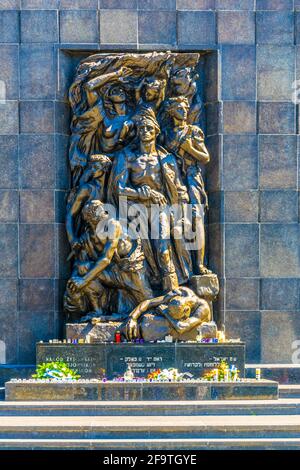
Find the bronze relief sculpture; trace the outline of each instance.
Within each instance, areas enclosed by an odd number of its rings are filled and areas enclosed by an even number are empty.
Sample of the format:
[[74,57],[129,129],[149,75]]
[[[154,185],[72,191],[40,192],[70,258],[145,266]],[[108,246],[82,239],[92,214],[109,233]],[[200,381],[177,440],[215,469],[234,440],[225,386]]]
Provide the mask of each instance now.
[[160,339],[168,333],[180,340],[190,333],[194,334],[199,326],[212,320],[212,302],[218,294],[218,279],[205,265],[205,212],[208,206],[202,171],[210,159],[199,122],[202,105],[197,89],[195,69],[200,55],[193,53],[154,52],[143,54],[98,54],[88,57],[79,64],[69,95],[73,114],[69,154],[72,183],[67,205],[66,228],[71,249],[70,258],[73,264],[72,275],[67,284],[64,305],[69,321],[94,322],[121,321],[123,335],[129,340],[140,337],[147,341]]

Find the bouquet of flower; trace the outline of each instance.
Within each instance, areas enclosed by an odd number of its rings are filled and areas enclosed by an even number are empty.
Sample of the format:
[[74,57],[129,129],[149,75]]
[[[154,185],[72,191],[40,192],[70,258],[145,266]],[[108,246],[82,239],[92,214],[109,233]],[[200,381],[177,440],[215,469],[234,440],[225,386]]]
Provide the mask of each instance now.
[[235,381],[239,379],[239,373],[240,371],[233,365],[229,366],[227,362],[224,360],[222,360],[219,365],[215,368],[205,372],[202,378],[205,380],[210,381]]
[[168,368],[170,369],[166,369],[160,370],[162,369],[157,369],[154,371],[148,374],[147,379],[155,381],[155,380],[160,381],[181,381],[185,379],[186,377],[190,378],[192,374],[180,373],[179,374],[178,369],[172,368]]
[[32,375],[32,378],[38,379],[53,380],[77,380],[81,377],[77,372],[70,369],[66,363],[62,362],[51,362],[47,363],[42,363],[37,366],[36,373]]

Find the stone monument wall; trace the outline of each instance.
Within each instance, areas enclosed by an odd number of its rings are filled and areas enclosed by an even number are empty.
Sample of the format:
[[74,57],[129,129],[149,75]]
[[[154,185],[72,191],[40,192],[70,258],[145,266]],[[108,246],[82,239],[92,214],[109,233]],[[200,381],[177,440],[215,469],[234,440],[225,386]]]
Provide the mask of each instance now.
[[219,275],[221,290],[215,314],[219,322],[225,321],[227,335],[246,340],[248,362],[292,362],[292,341],[300,339],[299,222],[299,111],[294,92],[295,80],[299,79],[300,0],[111,0],[0,0],[0,6],[0,276],[0,322],[1,362],[8,364],[29,364],[35,361],[35,342],[59,336],[63,329],[62,296],[70,273],[66,259],[69,252],[65,232],[65,199],[69,187],[68,140],[70,118],[67,94],[76,66],[81,59],[95,52],[168,50],[206,52],[200,63],[201,94],[205,105],[205,139],[211,155],[206,184],[210,202],[208,225],[208,259],[210,268]]

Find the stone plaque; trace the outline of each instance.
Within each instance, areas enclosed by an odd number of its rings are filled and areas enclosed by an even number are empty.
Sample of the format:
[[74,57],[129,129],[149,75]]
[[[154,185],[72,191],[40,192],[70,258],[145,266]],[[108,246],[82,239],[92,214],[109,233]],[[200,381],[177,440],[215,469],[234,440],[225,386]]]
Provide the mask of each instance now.
[[245,353],[245,347],[244,343],[238,343],[232,344],[228,343],[210,344],[200,343],[202,344],[185,344],[184,347],[176,347],[176,359],[175,357],[176,367],[182,372],[190,372],[195,376],[199,377],[204,371],[218,366],[222,360],[226,360],[228,364],[236,366],[240,372],[240,376],[244,377]]
[[107,345],[107,371],[108,377],[116,377],[122,375],[127,368],[129,363],[136,377],[144,377],[149,373],[159,368],[165,368],[174,367],[175,361],[175,348],[173,344],[161,344],[157,343],[151,344],[123,344],[119,344]]
[[150,343],[144,344],[126,343],[62,344],[37,343],[37,363],[56,361],[64,361],[72,368],[78,371],[82,378],[98,378],[101,369],[105,369],[108,378],[122,376],[127,368],[127,364],[130,364],[136,377],[144,377],[150,372],[158,368],[176,367],[180,372],[190,372],[195,378],[199,378],[204,371],[217,366],[223,358],[230,364],[234,364],[240,371],[240,375],[244,378],[245,350],[245,343],[237,343],[233,344],[227,343],[214,344],[194,343]]
[[96,349],[93,344],[61,344],[37,343],[37,364],[45,362],[58,361],[66,362],[70,368],[78,371],[82,378],[86,378],[97,377],[101,368],[106,370],[106,357],[105,344],[98,344]]

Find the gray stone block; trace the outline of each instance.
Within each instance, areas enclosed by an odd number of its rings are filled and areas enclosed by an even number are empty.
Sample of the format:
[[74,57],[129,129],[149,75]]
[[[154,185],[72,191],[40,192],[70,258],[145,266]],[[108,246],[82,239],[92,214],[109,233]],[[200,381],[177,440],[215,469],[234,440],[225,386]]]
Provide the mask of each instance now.
[[90,323],[66,323],[66,338],[72,340],[77,339],[75,340],[84,339],[84,341],[88,335],[91,343],[104,342],[114,342],[115,338],[115,332],[119,330],[122,324],[123,323],[117,322],[106,322],[104,323],[100,323],[93,325]]
[[54,102],[55,108],[55,132],[59,134],[69,135],[70,133],[71,114],[71,110],[69,104],[61,101],[56,101]]
[[18,137],[14,136],[0,135],[0,188],[18,188],[19,183],[18,182]]
[[0,12],[0,43],[19,43],[19,12],[11,10],[4,10]]
[[293,0],[256,0],[256,9],[259,10],[293,10],[294,5],[293,4]]
[[5,88],[3,91],[1,88],[1,99],[13,100],[19,98],[19,75],[17,71],[19,67],[19,51],[17,45],[2,45],[0,51],[0,81],[4,84]]
[[50,224],[21,224],[19,237],[20,241],[20,276],[23,278],[54,278],[55,274],[55,242],[54,225]]
[[225,45],[222,50],[222,98],[225,100],[256,100],[256,55],[255,46],[246,45],[242,46],[236,45],[237,46]]
[[9,224],[0,224],[0,250],[1,254],[0,263],[0,278],[13,278],[17,277],[18,273],[18,229],[17,224]]
[[219,67],[219,60],[217,51],[212,51],[206,55],[205,54],[204,60],[206,73],[204,79],[204,91],[203,89],[204,94],[203,98],[206,103],[218,101],[220,99],[219,92],[220,94],[219,85],[220,80]]
[[218,43],[223,44],[255,44],[255,16],[254,12],[230,11],[219,11],[218,14]]
[[258,127],[259,133],[266,134],[294,134],[296,126],[296,107],[293,103],[289,102],[259,102],[258,107]]
[[162,3],[161,0],[138,0],[138,9],[141,10],[176,10],[176,0],[166,0]]
[[18,330],[19,340],[19,364],[35,364],[35,344],[40,341],[46,341],[54,337],[54,316],[53,311],[32,312],[30,311],[20,311],[19,314]]
[[215,0],[177,0],[176,4],[177,6],[177,10],[214,10],[215,8]]
[[223,126],[224,134],[256,134],[256,102],[240,101],[223,101]]
[[28,10],[32,9],[43,10],[41,9],[53,10],[59,8],[60,4],[63,0],[21,0],[21,7],[23,10],[28,9]]
[[42,312],[47,311],[54,310],[54,279],[21,279],[19,286],[19,309],[23,311],[38,312]]
[[295,224],[290,224],[286,225],[282,224],[261,224],[260,233],[260,273],[262,277],[294,277],[299,276],[299,225]]
[[138,37],[138,15],[136,11],[124,10],[104,10],[100,12],[100,42],[103,44],[136,44]]
[[[120,7],[120,0],[99,0],[99,8],[102,9],[116,9]],[[122,4],[121,5],[122,9],[137,9],[138,4],[138,0],[122,0]],[[69,1],[74,1],[72,0],[66,0]]]
[[286,222],[290,223],[298,221],[298,209],[297,205],[298,199],[298,191],[281,190],[261,191],[260,196],[260,222],[276,222],[281,223]]
[[55,222],[60,223],[65,223],[66,209],[68,195],[68,191],[55,190]]
[[260,290],[259,279],[251,278],[226,278],[226,309],[231,310],[238,310],[242,311],[246,310],[255,311],[259,310],[259,292]]
[[19,123],[18,102],[16,101],[5,101],[0,103],[0,134],[4,135],[17,134],[19,131]]
[[216,0],[216,8],[222,10],[254,10],[254,0]]
[[259,45],[257,48],[257,84],[258,100],[270,100],[277,101],[281,100],[290,101],[292,98],[292,84],[294,81],[295,66],[294,47],[286,45]]
[[69,140],[68,136],[56,134],[55,139],[55,150],[56,172],[56,189],[70,189],[70,174],[68,152],[69,144]]
[[281,279],[266,278],[261,280],[260,309],[265,310],[292,311],[299,310],[300,306],[300,292],[298,283],[298,279],[289,278]]
[[206,300],[210,300],[211,301],[215,300],[219,292],[219,284],[218,277],[214,274],[207,274],[203,275],[195,275],[191,277],[190,282],[193,289],[196,294],[200,297],[205,296]]
[[225,224],[225,269],[226,277],[255,277],[259,275],[259,252],[258,248],[259,242],[259,224]]
[[225,191],[225,222],[235,222],[254,223],[258,222],[258,191]]
[[92,10],[62,10],[60,13],[60,42],[65,43],[97,43],[99,40],[99,36],[98,15],[96,11]]
[[208,193],[209,201],[209,207],[208,222],[209,224],[218,223],[223,223],[224,221],[224,192],[222,191],[212,191]]
[[215,13],[211,11],[179,11],[177,16],[178,26],[177,24],[178,32],[178,42],[179,46],[184,44],[187,45],[202,45],[207,44],[214,45],[216,42],[216,24]]
[[262,333],[261,338],[261,347],[262,351],[261,360],[262,363],[293,363],[292,357],[295,352],[295,349],[300,347],[292,343],[299,339],[299,335],[300,323],[299,314],[295,312],[289,312],[282,310],[280,311],[262,311],[261,314],[262,321],[261,328]]
[[1,364],[0,367],[0,387],[5,386],[5,383],[13,378],[22,378],[26,379],[31,378],[32,374],[34,373],[36,369],[34,365],[27,365],[5,364]]
[[215,135],[207,138],[206,141],[206,145],[211,157],[211,163],[207,165],[206,176],[207,174],[207,190],[210,191],[221,190],[221,140],[219,135]]
[[222,107],[222,103],[218,102],[214,102],[212,103],[207,103],[205,106],[206,116],[206,128],[205,133],[206,137],[217,134],[222,133],[223,125]]
[[5,342],[5,363],[10,364],[17,363],[18,359],[17,340],[17,330],[16,326],[18,321],[17,318],[17,314],[15,310],[7,309],[5,308],[4,310],[0,309],[0,336],[1,340]]
[[71,274],[71,267],[70,263],[67,259],[70,253],[70,248],[66,233],[65,224],[55,224],[56,247],[55,254],[56,273],[56,277],[60,279],[68,279]]
[[224,233],[224,226],[218,223],[214,223],[209,225],[209,235],[207,248],[208,254],[209,264],[209,268],[220,277],[224,277],[224,263],[222,253],[223,253]]
[[224,136],[223,143],[223,184],[225,190],[246,190],[257,189],[258,185],[258,155],[257,136],[235,136]]
[[261,332],[266,333],[261,324],[261,316],[259,311],[231,311],[227,310],[225,320],[226,332],[226,336],[232,338],[239,338],[246,343],[246,362],[251,363],[265,362],[261,358],[261,353],[260,349],[261,345],[259,340],[257,339],[261,337]]
[[23,223],[33,223],[54,222],[55,217],[54,208],[54,190],[26,190],[24,191],[20,191],[20,221]]
[[[297,145],[296,136],[288,135],[283,136],[275,135],[261,135],[259,138],[259,154],[260,176],[260,189],[296,189],[297,181]],[[278,151],[280,148],[280,158],[278,158]]]
[[16,311],[18,307],[18,279],[0,279],[0,311],[3,311],[7,310],[12,311]]
[[0,9],[9,10],[13,9],[14,10],[18,10],[20,6],[20,0],[1,0],[0,5]]
[[57,11],[53,10],[46,10],[25,10],[21,11],[21,42],[26,43],[53,43],[58,41],[58,28]]
[[151,44],[172,45],[176,44],[176,11],[140,11],[138,14],[138,39],[139,43],[144,44]]
[[295,14],[295,38],[296,44],[299,44],[300,42],[300,12],[298,11],[296,11]]
[[0,190],[0,222],[18,222],[19,214],[19,195],[18,191],[12,190]]
[[[97,10],[98,6],[98,0],[59,0],[59,7],[61,10],[65,9],[69,10],[69,9],[73,10],[78,9],[82,9],[86,10],[90,9]],[[103,2],[103,0],[99,0],[99,7],[103,8],[101,2]],[[114,0],[109,0],[107,1],[111,2]]]
[[55,162],[53,157],[54,151],[54,145],[53,136],[47,135],[20,135],[20,184],[23,189],[49,189],[54,187],[55,183]]
[[55,78],[54,49],[51,45],[25,44],[21,46],[20,53],[20,72],[21,84],[20,93],[21,99],[27,100],[34,99],[53,99],[55,95]]
[[23,133],[37,134],[42,133],[53,133],[54,129],[54,101],[36,101],[20,101],[20,132]]
[[258,11],[256,14],[256,40],[258,44],[278,44],[282,45],[287,44],[294,44],[294,13],[287,11]]

